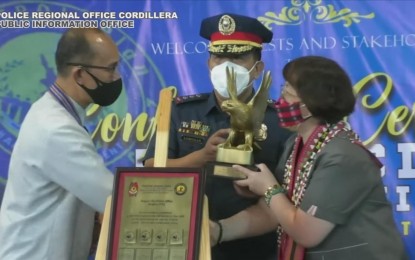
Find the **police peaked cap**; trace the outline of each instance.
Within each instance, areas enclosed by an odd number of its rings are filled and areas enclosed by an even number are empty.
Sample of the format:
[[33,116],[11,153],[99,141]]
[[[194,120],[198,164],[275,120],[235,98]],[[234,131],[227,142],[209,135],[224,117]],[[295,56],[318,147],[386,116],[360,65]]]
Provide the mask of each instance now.
[[254,47],[258,48],[262,48],[262,43],[269,43],[272,39],[274,33],[268,29],[259,21],[257,19],[245,16],[228,13],[224,13],[216,16],[206,18],[201,22],[200,35],[204,38],[210,40],[209,48],[209,52],[214,53],[233,53],[237,54],[251,51]]

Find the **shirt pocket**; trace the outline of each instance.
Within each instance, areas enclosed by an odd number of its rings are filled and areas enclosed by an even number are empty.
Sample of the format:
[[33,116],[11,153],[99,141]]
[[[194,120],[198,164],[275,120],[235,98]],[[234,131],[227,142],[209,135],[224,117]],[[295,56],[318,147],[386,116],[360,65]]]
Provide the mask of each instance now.
[[203,136],[196,135],[191,133],[181,133],[179,137],[180,156],[183,156],[198,150],[202,149],[206,143],[207,137]]

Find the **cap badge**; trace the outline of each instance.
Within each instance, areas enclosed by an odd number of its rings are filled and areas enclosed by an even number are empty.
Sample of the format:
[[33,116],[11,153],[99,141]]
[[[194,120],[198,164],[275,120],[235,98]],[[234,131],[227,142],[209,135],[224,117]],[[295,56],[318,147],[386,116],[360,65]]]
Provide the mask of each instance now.
[[235,22],[233,18],[228,15],[224,15],[220,18],[219,23],[219,30],[221,34],[225,35],[229,35],[235,32]]

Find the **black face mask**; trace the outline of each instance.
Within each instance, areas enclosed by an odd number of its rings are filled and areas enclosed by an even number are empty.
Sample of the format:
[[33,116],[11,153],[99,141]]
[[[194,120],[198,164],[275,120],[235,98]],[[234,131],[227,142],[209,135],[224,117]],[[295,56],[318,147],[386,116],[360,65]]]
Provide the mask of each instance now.
[[107,83],[104,82],[100,80],[92,74],[89,71],[85,70],[94,80],[98,86],[94,89],[89,89],[84,86],[85,85],[79,84],[78,85],[86,91],[91,98],[95,104],[97,104],[101,106],[108,106],[112,104],[116,101],[120,94],[122,90],[122,79],[120,78],[114,81]]

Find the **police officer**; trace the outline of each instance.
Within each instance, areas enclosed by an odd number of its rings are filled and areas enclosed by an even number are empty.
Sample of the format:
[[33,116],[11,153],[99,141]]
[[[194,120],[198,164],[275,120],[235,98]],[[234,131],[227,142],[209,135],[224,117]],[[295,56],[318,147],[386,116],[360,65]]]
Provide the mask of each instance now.
[[[214,89],[211,93],[200,94],[175,98],[172,108],[167,167],[203,167],[207,162],[216,160],[217,145],[224,142],[229,134],[230,122],[229,115],[221,110],[221,103],[229,98],[227,87],[226,67],[233,68],[237,75],[236,84],[238,99],[247,103],[253,96],[254,92],[253,81],[261,76],[265,65],[261,59],[262,44],[271,41],[273,33],[256,19],[240,15],[226,13],[204,19],[201,24],[200,35],[210,41],[209,48],[210,55],[208,61],[211,81]],[[257,202],[258,198],[245,198],[238,195],[235,190],[231,180],[208,175],[206,186],[206,192],[209,202],[209,216],[211,220],[211,233],[212,247],[212,260],[231,259],[246,260],[276,259],[276,237],[275,232],[256,237],[221,243],[218,232],[227,232],[221,229],[220,220],[231,216],[249,207]],[[280,128],[277,123],[277,116],[271,101],[266,110],[263,124],[265,125],[268,133],[264,141],[255,141],[259,147],[254,147],[254,163],[265,163],[270,169],[274,169],[279,158],[284,143],[290,133]],[[153,166],[155,147],[155,135],[151,141],[144,157],[144,166]]]

